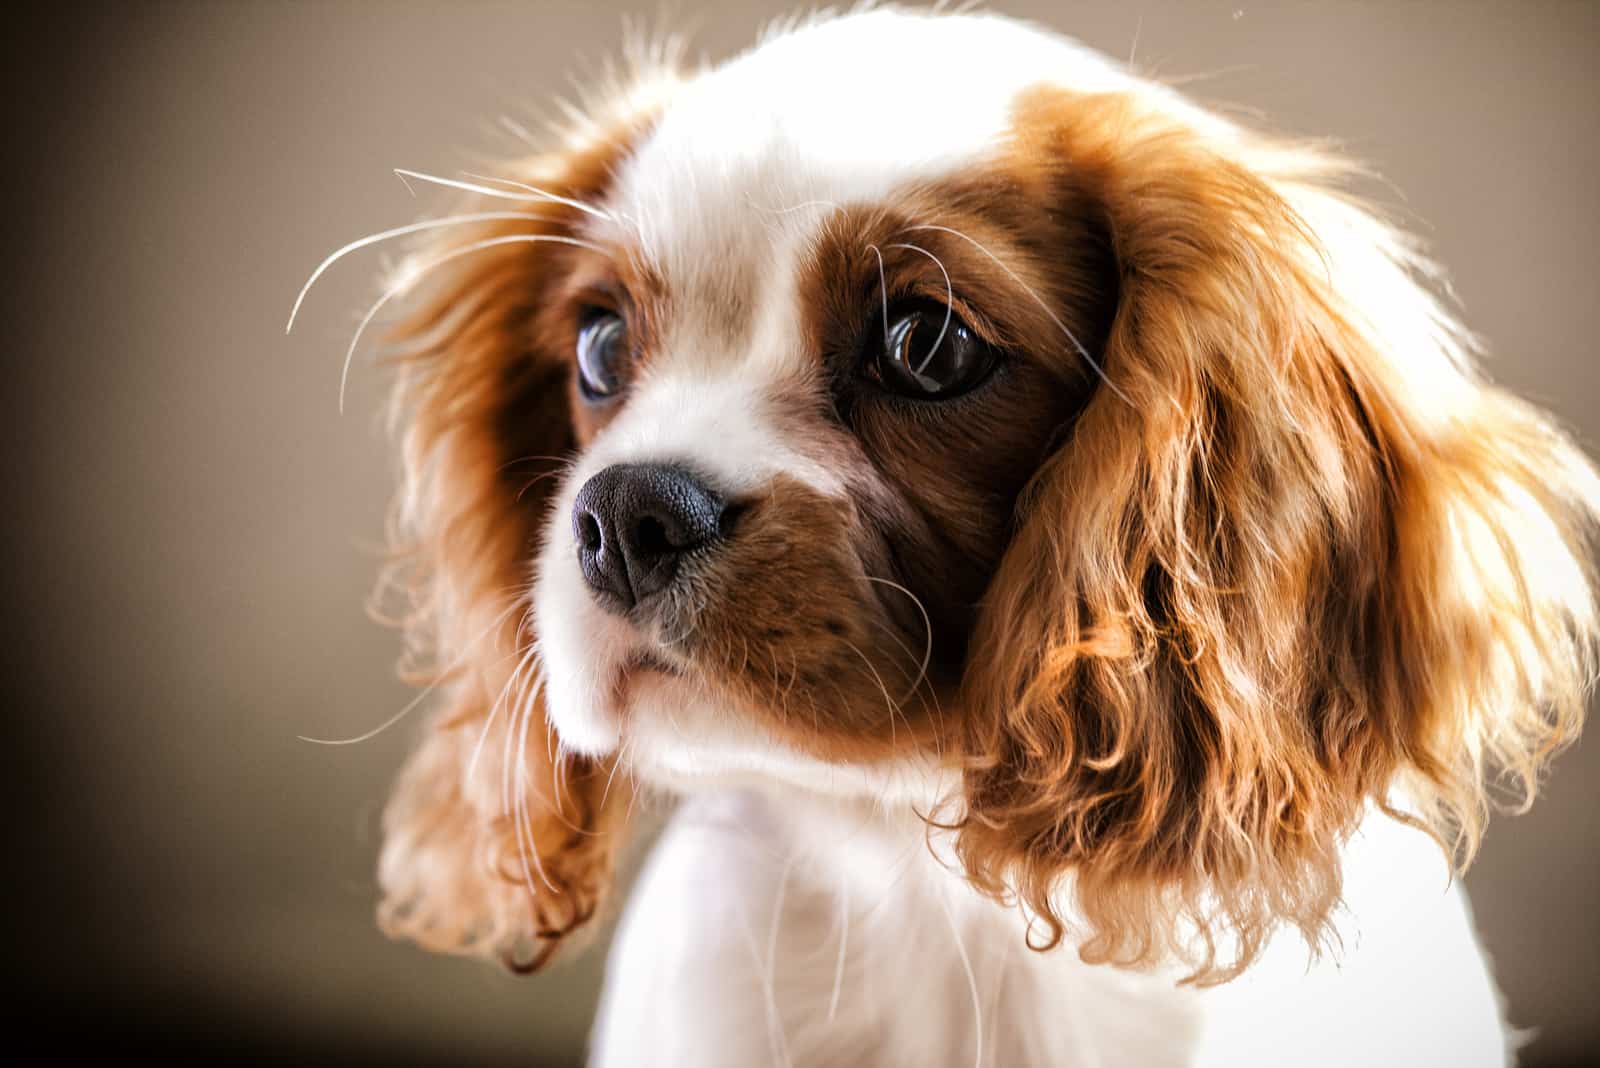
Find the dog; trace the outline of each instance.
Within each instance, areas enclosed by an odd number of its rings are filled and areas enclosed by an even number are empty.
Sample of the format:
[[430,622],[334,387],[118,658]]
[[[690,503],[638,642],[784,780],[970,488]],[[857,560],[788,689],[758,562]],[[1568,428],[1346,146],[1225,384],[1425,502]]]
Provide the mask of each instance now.
[[1514,1044],[1459,884],[1492,804],[1528,804],[1550,758],[1577,735],[1595,668],[1593,541],[1600,489],[1593,466],[1546,414],[1491,384],[1416,244],[1346,191],[1356,168],[1322,148],[1252,131],[1063,37],[1000,16],[875,9],[788,23],[722,66],[690,71],[661,48],[577,109],[542,146],[482,177],[432,180],[468,194],[461,213],[396,230],[422,236],[380,300],[404,307],[390,335],[403,477],[394,521],[408,649],[431,655],[445,699],[401,775],[385,814],[379,921],[391,935],[531,971],[580,941],[605,912],[636,797],[680,797],[622,912],[590,1051],[596,1065],[1504,1065]]

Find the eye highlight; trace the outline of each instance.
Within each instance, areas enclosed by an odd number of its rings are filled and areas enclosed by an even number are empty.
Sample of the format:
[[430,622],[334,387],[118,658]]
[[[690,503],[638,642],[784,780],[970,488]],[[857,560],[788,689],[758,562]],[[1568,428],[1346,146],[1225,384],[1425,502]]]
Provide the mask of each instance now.
[[626,325],[618,314],[605,309],[590,309],[581,321],[576,343],[576,360],[579,372],[579,385],[584,396],[590,400],[601,400],[615,395],[621,388],[621,368],[628,354]]
[[871,353],[863,371],[887,390],[908,397],[930,400],[944,399],[966,392],[980,383],[996,363],[996,353],[947,307],[927,301],[891,308],[880,349]]

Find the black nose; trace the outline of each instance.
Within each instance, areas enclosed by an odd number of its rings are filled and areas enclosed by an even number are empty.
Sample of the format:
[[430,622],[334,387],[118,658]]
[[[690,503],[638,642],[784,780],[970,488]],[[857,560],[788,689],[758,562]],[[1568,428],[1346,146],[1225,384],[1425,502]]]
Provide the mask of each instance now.
[[657,464],[612,465],[590,479],[581,489],[574,504],[573,521],[581,570],[588,585],[612,606],[628,609],[665,589],[677,575],[682,556],[721,538],[726,506],[724,500],[682,468]]

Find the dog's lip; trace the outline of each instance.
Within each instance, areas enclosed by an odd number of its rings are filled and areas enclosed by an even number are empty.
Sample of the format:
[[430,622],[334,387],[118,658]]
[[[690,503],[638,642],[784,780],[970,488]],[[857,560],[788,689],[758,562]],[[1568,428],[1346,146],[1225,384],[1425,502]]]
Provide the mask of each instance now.
[[683,677],[683,672],[649,649],[638,649],[627,655],[616,669],[610,689],[610,698],[615,714],[626,719],[634,695],[635,687],[652,675],[673,679]]
[[631,653],[624,661],[618,675],[626,676],[643,672],[656,672],[675,677],[682,677],[682,671],[658,654],[648,649],[639,649]]
[[634,683],[651,675],[675,679],[684,677],[684,671],[673,664],[664,656],[648,648],[641,647],[632,651],[621,660],[614,673],[612,690],[620,698],[625,698]]

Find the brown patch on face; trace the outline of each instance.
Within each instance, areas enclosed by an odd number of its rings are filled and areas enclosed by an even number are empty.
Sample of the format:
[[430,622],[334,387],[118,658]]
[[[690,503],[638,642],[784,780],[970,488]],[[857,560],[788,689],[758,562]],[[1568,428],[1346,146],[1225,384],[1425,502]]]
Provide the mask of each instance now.
[[[884,206],[845,206],[826,220],[800,272],[799,287],[805,346],[818,360],[817,399],[790,405],[780,425],[789,440],[827,444],[829,466],[848,483],[849,516],[816,526],[815,537],[846,542],[850,558],[869,561],[880,603],[896,618],[921,657],[930,627],[933,645],[924,691],[932,701],[949,704],[963,672],[970,628],[995,568],[1010,539],[1020,495],[1042,461],[1068,439],[1074,416],[1096,392],[1096,374],[1076,348],[1100,352],[1117,289],[1104,227],[1084,192],[1045,181],[1019,161],[908,188]],[[891,320],[907,301],[937,301],[1001,354],[994,373],[964,395],[933,401],[894,395],[872,380],[864,366],[882,346],[885,303]],[[814,588],[836,581],[820,569],[808,583]]]
[[703,560],[690,560],[664,603],[652,610],[652,623],[668,659],[704,677],[798,748],[838,759],[871,759],[888,755],[896,746],[931,743],[936,710],[921,682],[925,638],[920,618],[907,602],[867,576],[888,566],[881,553],[860,551],[873,543],[852,503],[823,495],[792,479],[780,478],[741,509],[733,538]]

